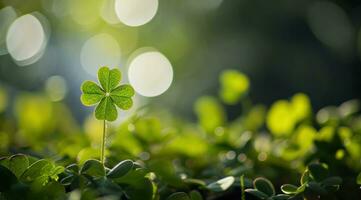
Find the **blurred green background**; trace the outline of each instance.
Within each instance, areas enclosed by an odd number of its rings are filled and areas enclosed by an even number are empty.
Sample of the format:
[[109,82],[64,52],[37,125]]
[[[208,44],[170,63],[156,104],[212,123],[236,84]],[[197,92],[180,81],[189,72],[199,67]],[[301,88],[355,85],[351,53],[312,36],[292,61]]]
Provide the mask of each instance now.
[[[297,183],[301,174],[310,162],[323,162],[329,164],[330,174],[341,176],[345,182],[334,198],[353,199],[361,194],[355,180],[361,169],[361,118],[360,114],[361,76],[361,3],[357,1],[345,1],[281,0],[277,1],[245,0],[25,0],[0,0],[0,155],[5,156],[17,153],[23,153],[35,158],[47,158],[57,165],[66,166],[74,162],[81,166],[88,158],[98,159],[103,124],[92,116],[94,108],[83,106],[80,101],[80,85],[85,80],[96,80],[96,71],[100,66],[119,67],[123,75],[122,83],[130,82],[137,92],[132,109],[120,112],[118,120],[108,124],[106,147],[106,166],[113,166],[123,159],[132,159],[155,174],[154,182],[160,189],[154,192],[162,198],[176,191],[187,191],[195,188],[193,184],[209,184],[227,176],[233,176],[235,181],[245,174],[248,188],[252,187],[251,180],[259,176],[268,177],[278,189],[284,183]],[[234,181],[222,197],[212,191],[202,191],[204,197],[238,199],[241,192],[239,182]],[[137,71],[138,78],[133,78],[131,67],[146,52],[161,52],[137,65],[148,70]],[[138,2],[134,7],[123,7],[115,2]],[[144,79],[153,84],[142,86],[148,92],[137,88]],[[158,66],[172,67],[164,71],[154,68]]]
[[[42,56],[36,62],[22,67],[8,54],[0,55],[0,84],[11,91],[10,103],[19,91],[42,91],[49,77],[58,75],[65,79],[67,91],[64,100],[79,121],[91,110],[84,109],[79,100],[80,91],[79,86],[83,79],[95,79],[94,75],[87,73],[81,62],[81,54],[83,46],[91,37],[104,33],[110,35],[118,44],[119,55],[109,56],[110,60],[114,58],[125,76],[127,69],[127,64],[132,53],[139,48],[152,47],[163,53],[171,62],[174,72],[174,78],[171,86],[162,96],[151,98],[140,97],[140,101],[168,108],[177,113],[189,117],[193,117],[192,105],[197,97],[207,94],[216,94],[218,90],[218,76],[223,69],[237,69],[248,75],[251,81],[251,97],[255,102],[269,104],[277,99],[286,98],[297,92],[304,92],[310,96],[313,106],[317,109],[324,105],[337,104],[352,98],[360,98],[361,81],[360,56],[361,40],[358,35],[361,22],[361,9],[359,1],[324,1],[302,0],[297,1],[223,0],[160,0],[156,15],[149,23],[138,27],[126,26],[115,18],[111,0],[33,0],[25,2],[21,0],[1,0],[2,15],[0,19],[1,35],[0,39],[2,51],[6,51],[5,38],[8,26],[13,18],[9,16],[11,12],[3,12],[7,6],[11,6],[17,17],[34,12],[41,15],[48,28],[48,41]],[[228,114],[231,118],[235,117],[239,106],[228,107]]]

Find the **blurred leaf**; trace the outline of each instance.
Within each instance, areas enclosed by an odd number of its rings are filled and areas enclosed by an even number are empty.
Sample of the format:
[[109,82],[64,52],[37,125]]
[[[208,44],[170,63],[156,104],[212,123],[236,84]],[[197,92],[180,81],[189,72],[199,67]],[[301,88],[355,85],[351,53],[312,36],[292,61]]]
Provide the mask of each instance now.
[[46,97],[42,95],[24,93],[20,95],[16,98],[15,105],[15,114],[17,118],[21,131],[19,131],[20,136],[25,142],[35,146],[42,142],[47,134],[51,133],[54,127],[54,117],[53,106],[50,100]]
[[48,161],[49,160],[41,159],[30,165],[24,172],[21,176],[20,179],[21,181],[26,183],[34,181],[38,178],[40,177],[44,177],[40,180],[42,180],[42,183],[46,183],[48,177],[46,176],[53,167],[53,164]]
[[296,93],[291,99],[292,111],[296,121],[299,121],[304,119],[308,117],[311,113],[311,104],[308,96],[302,93]]
[[25,155],[19,154],[15,155],[14,155],[9,158],[9,168],[16,176],[16,177],[20,178],[20,177],[28,167],[29,166],[29,162],[28,158]]
[[360,101],[356,99],[355,99],[344,102],[340,105],[338,109],[339,109],[339,112],[342,117],[347,117],[356,113],[359,111],[360,111]]
[[308,165],[308,168],[312,177],[317,181],[319,181],[319,182],[327,178],[328,174],[328,170],[326,165],[324,164],[312,163]]
[[267,125],[271,132],[276,136],[282,136],[289,135],[294,128],[296,122],[294,117],[292,114],[292,106],[288,101],[284,100],[279,100],[272,104],[267,116]]
[[328,192],[317,183],[312,181],[308,183],[308,188],[317,194],[323,195],[327,193]]
[[77,164],[74,163],[69,165],[66,167],[66,170],[68,170],[73,173],[76,174],[80,173],[79,172],[79,168]]
[[177,137],[170,141],[164,149],[165,152],[172,153],[178,153],[186,155],[192,157],[200,156],[204,155],[207,151],[208,150],[208,146],[204,139],[199,136],[195,134],[191,134],[186,134],[177,136]]
[[295,194],[297,191],[298,187],[290,184],[285,184],[281,186],[281,191],[286,194]]
[[199,192],[195,190],[194,190],[189,193],[190,199],[191,200],[203,200],[203,198],[201,194]]
[[133,167],[133,161],[129,160],[125,160],[120,162],[115,166],[107,173],[107,177],[110,178],[118,178],[123,176],[129,172]]
[[161,141],[162,137],[163,137],[162,132],[162,124],[159,118],[153,117],[151,118],[142,118],[138,120],[134,123],[135,129],[134,133],[142,139],[148,142],[154,142]]
[[256,189],[246,189],[245,192],[249,193],[259,198],[260,199],[267,199],[269,196],[266,194]]
[[226,177],[210,184],[208,185],[207,186],[208,189],[215,192],[221,192],[226,190],[231,187],[232,184],[234,183],[235,179],[233,176],[230,176]]
[[187,194],[183,192],[177,192],[172,194],[165,200],[191,200]]
[[310,180],[310,172],[307,168],[303,173],[301,177],[300,184],[301,182],[301,186],[302,185],[306,183]]
[[91,159],[95,159],[100,157],[100,153],[98,149],[91,148],[89,147],[90,148],[85,148],[80,151],[77,156],[77,160],[79,164],[79,165],[83,165],[87,160]]
[[342,184],[342,179],[339,177],[331,177],[324,179],[321,183],[321,185],[326,186],[336,186]]
[[4,192],[8,190],[12,187],[12,185],[16,184],[18,182],[16,177],[10,170],[5,167],[1,165],[0,166],[0,192]]
[[260,177],[258,178],[256,178],[253,183],[254,183],[254,188],[268,195],[268,196],[272,196],[275,195],[275,190],[273,184],[268,180],[264,178]]
[[217,127],[221,126],[225,123],[226,117],[224,110],[220,103],[215,98],[207,96],[205,96],[198,99],[197,100],[194,108],[200,124],[207,132],[213,132]]
[[82,174],[86,174],[93,177],[101,177],[105,176],[105,170],[103,165],[100,161],[92,159],[86,161],[80,170],[81,175]]
[[356,179],[357,184],[361,185],[361,173],[359,173]]
[[242,73],[238,71],[234,70],[226,70],[224,71],[223,71],[220,77],[221,90],[220,91],[220,96],[225,103],[228,104],[235,104],[239,101],[241,97],[245,95],[245,94],[248,90],[250,85],[248,77]]

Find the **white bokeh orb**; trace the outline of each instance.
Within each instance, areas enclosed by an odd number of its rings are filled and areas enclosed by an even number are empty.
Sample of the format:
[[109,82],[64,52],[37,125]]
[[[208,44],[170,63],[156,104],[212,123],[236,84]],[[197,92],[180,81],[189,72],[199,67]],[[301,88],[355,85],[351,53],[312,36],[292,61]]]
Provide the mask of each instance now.
[[109,34],[102,33],[92,37],[85,42],[81,50],[80,58],[82,67],[90,74],[96,76],[98,69],[103,66],[115,67],[120,65],[120,61],[121,55],[120,48],[118,42]]
[[56,76],[52,76],[47,79],[45,85],[45,90],[47,94],[52,101],[59,101],[63,100],[67,93],[67,85],[65,80],[62,76],[54,75]]
[[7,49],[10,54],[14,60],[18,61],[22,61],[30,59],[38,54],[42,50],[46,43],[47,38],[41,23],[36,17],[30,14],[26,14],[16,19],[11,25],[7,33],[6,39],[6,43]]
[[115,0],[115,11],[117,16],[120,21],[129,26],[139,26],[143,25],[147,23],[156,15],[158,7],[158,0]]
[[138,55],[132,59],[129,65],[128,73],[128,77],[129,81],[134,88],[136,92],[143,96],[152,97],[160,95],[166,91],[170,86],[172,82],[173,78],[173,71],[172,66],[170,62],[164,55],[159,52],[155,51],[148,51],[150,52],[145,52]]

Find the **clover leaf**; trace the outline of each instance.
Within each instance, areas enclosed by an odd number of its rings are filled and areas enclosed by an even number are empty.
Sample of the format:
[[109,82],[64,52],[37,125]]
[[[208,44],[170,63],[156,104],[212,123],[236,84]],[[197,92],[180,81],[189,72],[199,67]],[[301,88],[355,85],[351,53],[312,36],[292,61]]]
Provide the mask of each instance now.
[[115,121],[118,115],[116,108],[117,105],[120,109],[126,110],[132,107],[133,103],[132,99],[130,98],[134,96],[134,90],[131,86],[127,84],[119,85],[121,78],[121,72],[117,69],[111,69],[111,70],[107,67],[101,67],[98,71],[98,79],[100,83],[100,86],[92,81],[86,81],[82,84],[81,89],[83,94],[81,96],[81,102],[86,106],[92,106],[98,104],[95,110],[95,117],[100,120]]

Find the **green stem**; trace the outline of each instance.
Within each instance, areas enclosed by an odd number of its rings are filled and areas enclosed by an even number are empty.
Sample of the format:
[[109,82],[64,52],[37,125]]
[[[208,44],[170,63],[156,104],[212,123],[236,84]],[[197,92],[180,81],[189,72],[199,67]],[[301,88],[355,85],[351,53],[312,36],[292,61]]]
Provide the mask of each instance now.
[[105,146],[106,130],[106,122],[107,121],[103,120],[103,134],[102,138],[101,153],[101,162],[104,166],[105,160]]
[[241,192],[241,199],[244,200],[245,200],[245,191],[244,180],[244,176],[243,174],[240,178]]

